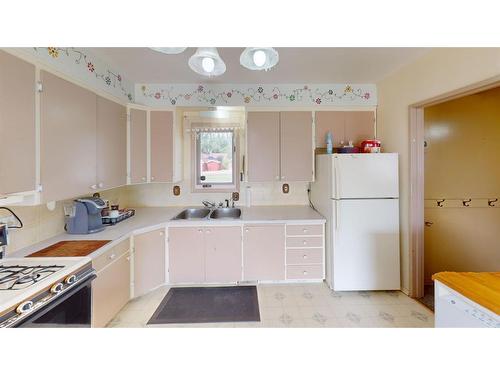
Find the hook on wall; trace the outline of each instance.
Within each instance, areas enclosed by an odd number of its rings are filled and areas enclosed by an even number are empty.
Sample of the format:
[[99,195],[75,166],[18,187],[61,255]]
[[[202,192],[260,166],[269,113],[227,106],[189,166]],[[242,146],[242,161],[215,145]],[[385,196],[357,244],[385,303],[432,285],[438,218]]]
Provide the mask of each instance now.
[[494,198],[496,199],[488,199],[488,206],[493,207],[497,206],[495,204],[497,201],[498,203],[498,198]]
[[472,199],[467,199],[469,200],[463,200],[462,202],[463,206],[468,207],[470,206],[470,201],[471,203]]
[[438,207],[443,207],[443,203],[445,202],[445,199],[440,199],[442,200],[437,200],[436,202]]

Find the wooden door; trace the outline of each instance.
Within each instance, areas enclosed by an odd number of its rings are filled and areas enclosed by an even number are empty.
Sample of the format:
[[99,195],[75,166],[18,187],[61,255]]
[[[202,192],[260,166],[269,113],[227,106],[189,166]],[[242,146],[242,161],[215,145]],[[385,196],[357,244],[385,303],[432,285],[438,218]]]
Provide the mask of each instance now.
[[131,183],[145,183],[147,179],[147,112],[143,110],[131,109],[130,112],[130,177]]
[[345,113],[345,135],[346,143],[352,140],[354,145],[360,145],[362,141],[375,138],[375,115],[373,111],[350,111]]
[[173,176],[173,112],[169,111],[151,111],[150,116],[151,150],[151,182],[173,182]]
[[279,112],[248,112],[247,125],[247,174],[249,182],[267,182],[276,181],[280,179],[279,168],[279,132],[280,116]]
[[300,112],[290,111],[290,112],[280,112],[280,127],[281,175],[280,179],[283,181],[312,181],[313,177],[313,143],[312,136],[313,132],[312,125],[312,112]]
[[285,225],[267,225],[257,226],[245,225],[243,232],[243,280],[259,280],[268,281],[285,279]]
[[0,51],[0,139],[3,143],[0,147],[0,194],[21,192],[35,190],[36,178],[35,164],[36,160],[35,149],[35,66],[5,52]]
[[134,297],[140,296],[165,283],[165,229],[156,230],[134,236]]
[[127,151],[126,107],[99,96],[97,98],[97,180],[98,188],[105,189],[121,186],[126,184],[127,167],[126,163]]
[[171,227],[169,230],[169,281],[172,283],[193,283],[205,281],[205,255],[204,232],[202,227]]
[[204,229],[205,233],[205,282],[233,282],[240,281],[242,277],[241,233],[241,227],[207,227]]
[[89,193],[97,188],[96,181],[96,94],[45,71],[41,71],[43,90],[41,94],[41,128],[40,141],[41,163],[41,179],[43,190],[43,202],[61,200]]
[[129,301],[130,295],[130,254],[127,250],[127,252],[114,261],[105,268],[97,273],[97,278],[93,281],[92,288],[92,327],[105,327],[112,319],[123,307]]

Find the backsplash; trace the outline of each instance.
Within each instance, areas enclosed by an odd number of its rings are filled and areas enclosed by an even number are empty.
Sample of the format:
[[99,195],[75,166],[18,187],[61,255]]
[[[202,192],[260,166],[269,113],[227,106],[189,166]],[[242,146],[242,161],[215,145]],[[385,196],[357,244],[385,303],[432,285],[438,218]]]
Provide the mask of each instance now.
[[[23,206],[10,207],[23,222],[24,226],[20,229],[10,229],[9,234],[10,245],[7,248],[7,254],[11,254],[18,250],[36,243],[58,235],[64,233],[64,225],[65,221],[63,208],[64,204],[71,203],[72,199],[68,200],[56,202],[56,208],[51,212],[45,205],[31,206]],[[101,197],[105,199],[109,199],[111,203],[123,206],[127,206],[127,200],[126,187],[119,188],[101,192]],[[10,216],[9,212],[5,210],[0,210],[0,217]]]

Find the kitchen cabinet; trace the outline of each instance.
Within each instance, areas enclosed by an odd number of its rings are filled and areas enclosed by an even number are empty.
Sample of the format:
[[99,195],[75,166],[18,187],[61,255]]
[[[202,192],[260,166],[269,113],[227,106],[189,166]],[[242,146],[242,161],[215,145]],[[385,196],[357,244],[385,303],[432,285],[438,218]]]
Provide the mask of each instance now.
[[205,227],[173,227],[169,229],[169,282],[178,283],[211,282],[235,282],[241,280],[241,228],[226,226],[217,227],[213,226]]
[[334,143],[334,147],[340,147],[342,143],[347,145],[349,141],[353,141],[353,145],[359,145],[363,140],[375,138],[375,111],[317,111],[315,117],[315,129],[316,147],[326,148],[325,138],[328,131],[332,132]]
[[203,282],[205,279],[205,252],[204,229],[200,227],[171,227],[169,230],[169,280],[171,283],[188,282]]
[[92,284],[92,327],[105,327],[130,299],[130,263],[129,238],[110,249],[93,261],[93,266],[96,271],[97,277]]
[[205,230],[205,282],[230,282],[241,281],[242,273],[241,235],[241,227],[207,227]]
[[312,181],[313,177],[313,145],[312,112],[297,112],[280,112],[280,141],[281,181]]
[[169,111],[150,111],[150,121],[151,173],[151,182],[173,182],[174,162],[174,145],[173,112]]
[[247,178],[249,182],[294,181],[313,181],[313,163],[312,118],[311,112],[303,112],[291,111],[289,112],[249,112],[247,122]]
[[266,182],[275,181],[280,179],[279,161],[279,121],[280,116],[279,112],[248,112],[247,116],[247,177],[249,182]]
[[5,52],[0,51],[0,139],[3,143],[0,147],[0,194],[34,191],[36,183],[35,178],[36,149],[35,112],[35,66]]
[[147,147],[148,149],[147,140],[147,111],[138,109],[130,109],[130,183],[143,183],[147,182]]
[[126,107],[115,102],[99,96],[97,96],[97,173],[96,184],[99,189],[107,189],[124,185],[127,183],[127,130]]
[[261,280],[259,281],[285,280],[285,225],[244,225],[243,230],[243,280],[250,281]]
[[134,236],[134,297],[140,296],[165,283],[165,257],[166,253],[165,240],[165,228],[152,231]]
[[71,198],[88,193],[96,188],[96,94],[61,78],[42,70],[41,75],[42,86],[41,101],[40,160],[42,192],[42,198],[44,202]]

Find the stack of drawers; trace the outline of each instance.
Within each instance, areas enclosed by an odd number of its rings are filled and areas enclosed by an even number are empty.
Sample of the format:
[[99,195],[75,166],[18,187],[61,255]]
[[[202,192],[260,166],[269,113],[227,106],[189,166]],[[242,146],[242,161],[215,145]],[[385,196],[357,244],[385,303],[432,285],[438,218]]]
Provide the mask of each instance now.
[[324,225],[317,224],[315,225],[286,225],[286,279],[291,280],[299,280],[324,279]]

